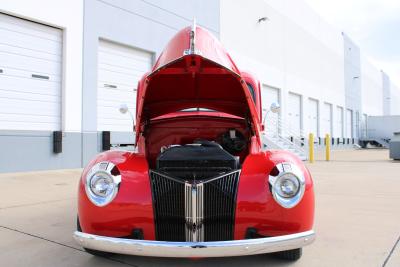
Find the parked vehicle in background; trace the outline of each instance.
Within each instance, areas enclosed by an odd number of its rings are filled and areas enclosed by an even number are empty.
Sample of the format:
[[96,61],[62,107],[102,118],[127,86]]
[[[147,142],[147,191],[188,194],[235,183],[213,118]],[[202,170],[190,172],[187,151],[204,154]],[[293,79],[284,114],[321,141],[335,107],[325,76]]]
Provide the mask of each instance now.
[[400,116],[368,116],[367,121],[363,130],[365,133],[360,139],[360,147],[366,148],[368,144],[389,148],[389,144],[395,132],[400,132]]

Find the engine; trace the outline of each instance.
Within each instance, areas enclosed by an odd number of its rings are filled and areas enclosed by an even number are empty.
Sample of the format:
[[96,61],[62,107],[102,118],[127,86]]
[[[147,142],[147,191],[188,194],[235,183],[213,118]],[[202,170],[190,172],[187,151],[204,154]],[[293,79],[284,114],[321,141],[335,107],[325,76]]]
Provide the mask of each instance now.
[[218,143],[204,140],[197,140],[192,144],[180,145],[176,145],[165,148],[163,150],[157,159],[156,166],[157,170],[175,177],[188,181],[202,180],[220,175],[237,169],[240,167],[239,158],[232,155],[221,147]]

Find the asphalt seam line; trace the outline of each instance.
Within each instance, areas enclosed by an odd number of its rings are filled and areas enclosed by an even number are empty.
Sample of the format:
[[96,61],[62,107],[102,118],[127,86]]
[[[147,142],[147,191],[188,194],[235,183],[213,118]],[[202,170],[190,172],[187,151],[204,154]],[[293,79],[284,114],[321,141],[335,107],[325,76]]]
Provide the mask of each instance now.
[[[59,242],[55,241],[39,236],[25,232],[15,229],[5,226],[0,225],[0,228],[26,235],[45,241],[62,246],[78,251],[86,253],[90,255],[92,254],[86,252],[85,250],[76,248]],[[116,259],[108,257],[102,256],[95,256],[97,257],[101,257],[111,261],[117,262],[123,264],[134,267],[140,267],[136,265],[135,265]]]
[[10,209],[13,208],[17,208],[31,206],[39,205],[44,204],[50,204],[52,203],[65,201],[70,200],[77,199],[75,198],[65,198],[67,199],[53,200],[52,200],[40,202],[31,203],[27,204],[15,205],[11,206],[1,207],[0,210]]
[[389,254],[385,260],[382,266],[383,267],[385,267],[393,253],[400,241],[400,235],[397,240],[391,250]]

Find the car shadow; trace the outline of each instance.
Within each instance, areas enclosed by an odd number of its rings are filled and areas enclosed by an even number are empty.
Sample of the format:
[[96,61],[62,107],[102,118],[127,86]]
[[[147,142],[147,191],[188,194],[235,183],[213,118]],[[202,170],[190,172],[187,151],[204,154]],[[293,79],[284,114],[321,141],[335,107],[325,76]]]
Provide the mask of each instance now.
[[144,257],[137,256],[117,255],[113,255],[110,259],[123,263],[129,264],[135,266],[141,267],[150,266],[154,267],[161,266],[167,267],[171,266],[193,266],[222,267],[227,266],[231,267],[242,266],[250,267],[273,266],[291,266],[295,264],[294,262],[287,261],[276,258],[273,254],[262,254],[258,255],[235,257],[205,258],[192,258],[188,259],[184,258],[166,258]]

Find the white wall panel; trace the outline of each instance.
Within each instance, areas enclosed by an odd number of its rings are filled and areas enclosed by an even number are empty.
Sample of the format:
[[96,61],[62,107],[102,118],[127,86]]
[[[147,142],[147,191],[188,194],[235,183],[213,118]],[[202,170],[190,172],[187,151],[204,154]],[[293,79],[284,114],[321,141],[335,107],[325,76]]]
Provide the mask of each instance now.
[[263,119],[266,115],[266,131],[270,131],[273,133],[278,133],[278,121],[280,116],[279,113],[274,113],[270,111],[270,108],[272,103],[276,103],[281,104],[280,101],[280,90],[277,88],[271,87],[263,84],[262,89],[262,97],[263,115]]
[[308,110],[307,114],[308,124],[308,133],[313,133],[315,137],[318,137],[319,135],[319,105],[318,100],[310,98],[308,100],[308,106],[307,110]]
[[365,56],[361,56],[361,77],[355,78],[353,82],[358,82],[361,78],[361,86],[362,90],[361,94],[362,100],[362,109],[363,113],[370,115],[383,115],[383,84],[382,75],[381,71],[371,64]]
[[342,138],[344,135],[344,114],[343,107],[337,106],[336,109],[335,122],[334,133],[334,137],[338,138]]
[[332,110],[332,104],[328,103],[323,103],[322,108],[321,128],[321,136],[323,136],[323,137],[327,134],[329,134],[332,138],[332,117],[333,119]]
[[300,136],[301,134],[301,96],[297,94],[291,93],[289,93],[287,109],[289,135],[292,136]]
[[346,114],[345,118],[346,124],[345,130],[346,132],[345,137],[348,138],[352,138],[353,136],[353,111],[349,109],[346,109]]
[[0,14],[0,70],[0,130],[61,130],[61,117],[62,59],[62,30],[7,15]]
[[97,129],[100,131],[132,131],[133,127],[132,120],[129,114],[120,114],[118,108],[122,103],[126,103],[133,115],[135,113],[136,101],[137,83],[144,73],[151,69],[153,54],[137,49],[117,44],[104,40],[100,40],[98,53],[98,80],[97,103]]
[[[290,122],[287,109],[289,109],[289,91],[302,95],[305,99],[312,98],[317,100],[321,103],[328,102],[336,106],[345,106],[344,71],[344,46],[341,31],[334,28],[324,21],[308,6],[303,1],[281,0],[255,0],[246,5],[242,0],[221,0],[221,40],[241,69],[254,72],[262,82],[274,87],[281,88],[282,92],[282,118],[288,123]],[[305,131],[309,128],[308,118],[304,121]],[[266,21],[258,22],[261,17],[267,17]],[[308,107],[304,106],[305,115],[308,111]],[[303,102],[306,106],[308,101]],[[240,38],[237,37],[240,31]]]

